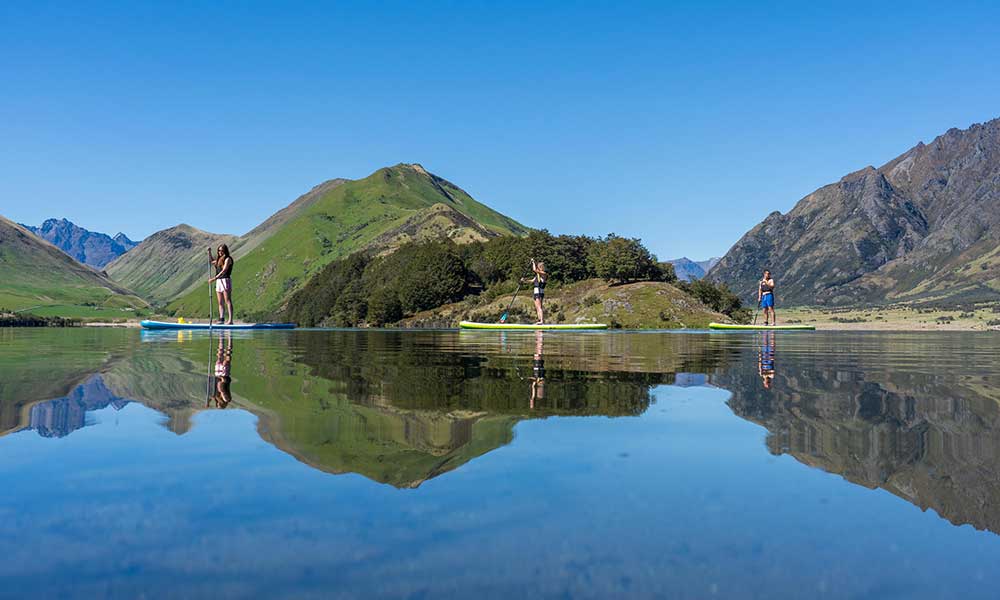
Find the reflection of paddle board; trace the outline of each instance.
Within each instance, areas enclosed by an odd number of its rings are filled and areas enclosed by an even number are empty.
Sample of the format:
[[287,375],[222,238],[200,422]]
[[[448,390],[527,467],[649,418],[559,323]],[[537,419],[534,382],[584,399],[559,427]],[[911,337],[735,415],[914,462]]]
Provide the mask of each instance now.
[[462,321],[459,325],[460,328],[467,329],[487,329],[510,330],[596,330],[607,329],[608,325],[604,324],[585,323],[573,324],[546,324],[538,325],[534,324],[512,323],[486,323]]
[[778,325],[774,326],[762,325],[750,325],[730,324],[710,323],[708,328],[716,330],[815,330],[815,326],[806,324],[790,325]]
[[177,323],[142,320],[141,325],[144,329],[161,330],[245,330],[294,329],[297,325],[289,323],[258,323],[225,325],[227,324],[216,324],[210,325],[206,323]]

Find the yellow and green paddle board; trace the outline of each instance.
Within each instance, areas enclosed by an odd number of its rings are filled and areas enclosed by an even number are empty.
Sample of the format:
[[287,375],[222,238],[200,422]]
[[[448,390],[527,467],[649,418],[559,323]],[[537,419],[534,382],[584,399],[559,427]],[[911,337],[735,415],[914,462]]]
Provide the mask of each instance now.
[[459,323],[459,327],[463,329],[509,330],[601,330],[609,328],[607,324],[591,323],[563,324],[546,324],[538,325],[534,324],[512,323],[488,323],[463,321]]
[[709,323],[709,328],[715,330],[770,330],[787,330],[791,331],[800,330],[815,330],[815,326],[806,324],[773,325],[748,325],[734,324],[714,323]]

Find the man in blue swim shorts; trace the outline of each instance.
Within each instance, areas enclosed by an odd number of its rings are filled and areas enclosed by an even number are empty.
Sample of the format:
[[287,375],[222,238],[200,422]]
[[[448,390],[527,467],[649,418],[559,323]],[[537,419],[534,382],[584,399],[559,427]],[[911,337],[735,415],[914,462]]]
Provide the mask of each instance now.
[[764,314],[765,326],[770,325],[776,325],[776,319],[774,305],[774,292],[775,284],[773,279],[769,270],[764,270],[762,279],[759,283],[758,292],[758,303]]

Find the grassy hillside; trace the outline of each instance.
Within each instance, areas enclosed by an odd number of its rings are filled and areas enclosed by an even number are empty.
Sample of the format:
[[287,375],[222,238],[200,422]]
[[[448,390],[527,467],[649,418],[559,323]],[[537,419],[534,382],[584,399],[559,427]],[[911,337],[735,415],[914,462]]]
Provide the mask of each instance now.
[[[707,328],[708,323],[730,321],[728,317],[712,310],[671,284],[663,282],[639,282],[622,285],[610,285],[603,280],[591,279],[558,287],[550,287],[547,291],[545,303],[547,321],[555,323],[603,323],[627,329]],[[461,319],[495,323],[510,303],[511,295],[503,295],[491,300],[476,296],[404,319],[401,324],[408,327],[431,326],[456,326]],[[533,300],[522,289],[511,310],[508,322],[535,322]]]
[[77,315],[81,312],[109,312],[115,316],[120,316],[134,308],[144,308],[146,303],[126,289],[94,270],[77,262],[59,249],[5,218],[0,217],[0,308],[17,311],[45,310],[45,314]]
[[130,251],[106,266],[106,270],[112,278],[154,303],[164,303],[177,297],[188,290],[196,288],[207,296],[206,281],[208,277],[207,248],[222,243],[231,244],[237,240],[236,236],[206,232],[183,224],[152,235]]
[[[401,165],[380,170],[363,180],[329,182],[319,187],[307,201],[298,200],[294,211],[273,217],[268,227],[259,228],[232,244],[237,261],[233,276],[237,313],[247,314],[273,310],[320,269],[334,260],[365,248],[386,249],[413,239],[424,239],[426,231],[419,224],[430,223],[438,235],[459,241],[471,241],[504,234],[522,235],[527,228],[478,202],[456,186],[427,172],[419,165]],[[179,315],[199,315],[207,312],[207,296],[199,286],[168,305],[167,311]]]

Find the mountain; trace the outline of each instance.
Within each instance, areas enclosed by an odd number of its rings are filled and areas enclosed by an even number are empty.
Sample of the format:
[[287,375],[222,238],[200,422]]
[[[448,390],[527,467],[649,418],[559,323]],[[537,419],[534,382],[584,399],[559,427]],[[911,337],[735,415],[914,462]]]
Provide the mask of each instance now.
[[160,231],[150,236],[128,253],[107,265],[106,270],[110,277],[126,286],[153,303],[164,303],[177,297],[192,287],[196,287],[204,292],[208,275],[207,249],[210,245],[213,249],[223,243],[232,245],[238,238],[232,235],[218,234],[202,231],[186,224]]
[[[408,241],[446,237],[460,243],[487,239],[502,235],[523,235],[529,231],[526,227],[480,203],[452,183],[428,172],[418,164],[401,164],[384,168],[361,180],[334,179],[321,184],[230,245],[237,262],[233,274],[237,313],[246,314],[272,310],[280,305],[325,265],[359,250],[388,251]],[[199,281],[166,308],[175,314],[196,315],[207,313],[208,298]],[[115,265],[116,278],[127,282],[125,270]]]
[[111,238],[119,244],[126,248],[126,251],[130,250],[135,247],[140,243],[132,240],[123,233],[119,232]]
[[97,271],[76,261],[58,248],[19,225],[0,216],[0,300],[0,307],[11,310],[18,310],[56,306],[64,307],[69,306],[114,309],[145,306],[145,302],[136,297],[127,289],[113,282]]
[[721,259],[719,258],[712,258],[702,261],[693,261],[686,257],[666,261],[674,266],[675,273],[680,280],[686,281],[690,281],[703,278],[707,272]]
[[700,261],[696,261],[696,264],[706,273],[718,263],[721,259],[721,257],[713,257],[706,260]]
[[65,219],[48,219],[40,227],[22,226],[59,248],[81,263],[100,269],[138,244],[120,232],[114,237],[84,229]]
[[804,197],[786,216],[776,211],[742,237],[707,276],[722,281],[746,298],[755,295],[757,278],[766,267],[776,275],[778,299],[786,303],[843,305],[911,301],[951,304],[995,299],[1000,285],[1000,118],[962,130],[951,129],[928,144],[921,143],[879,168],[866,167]]

